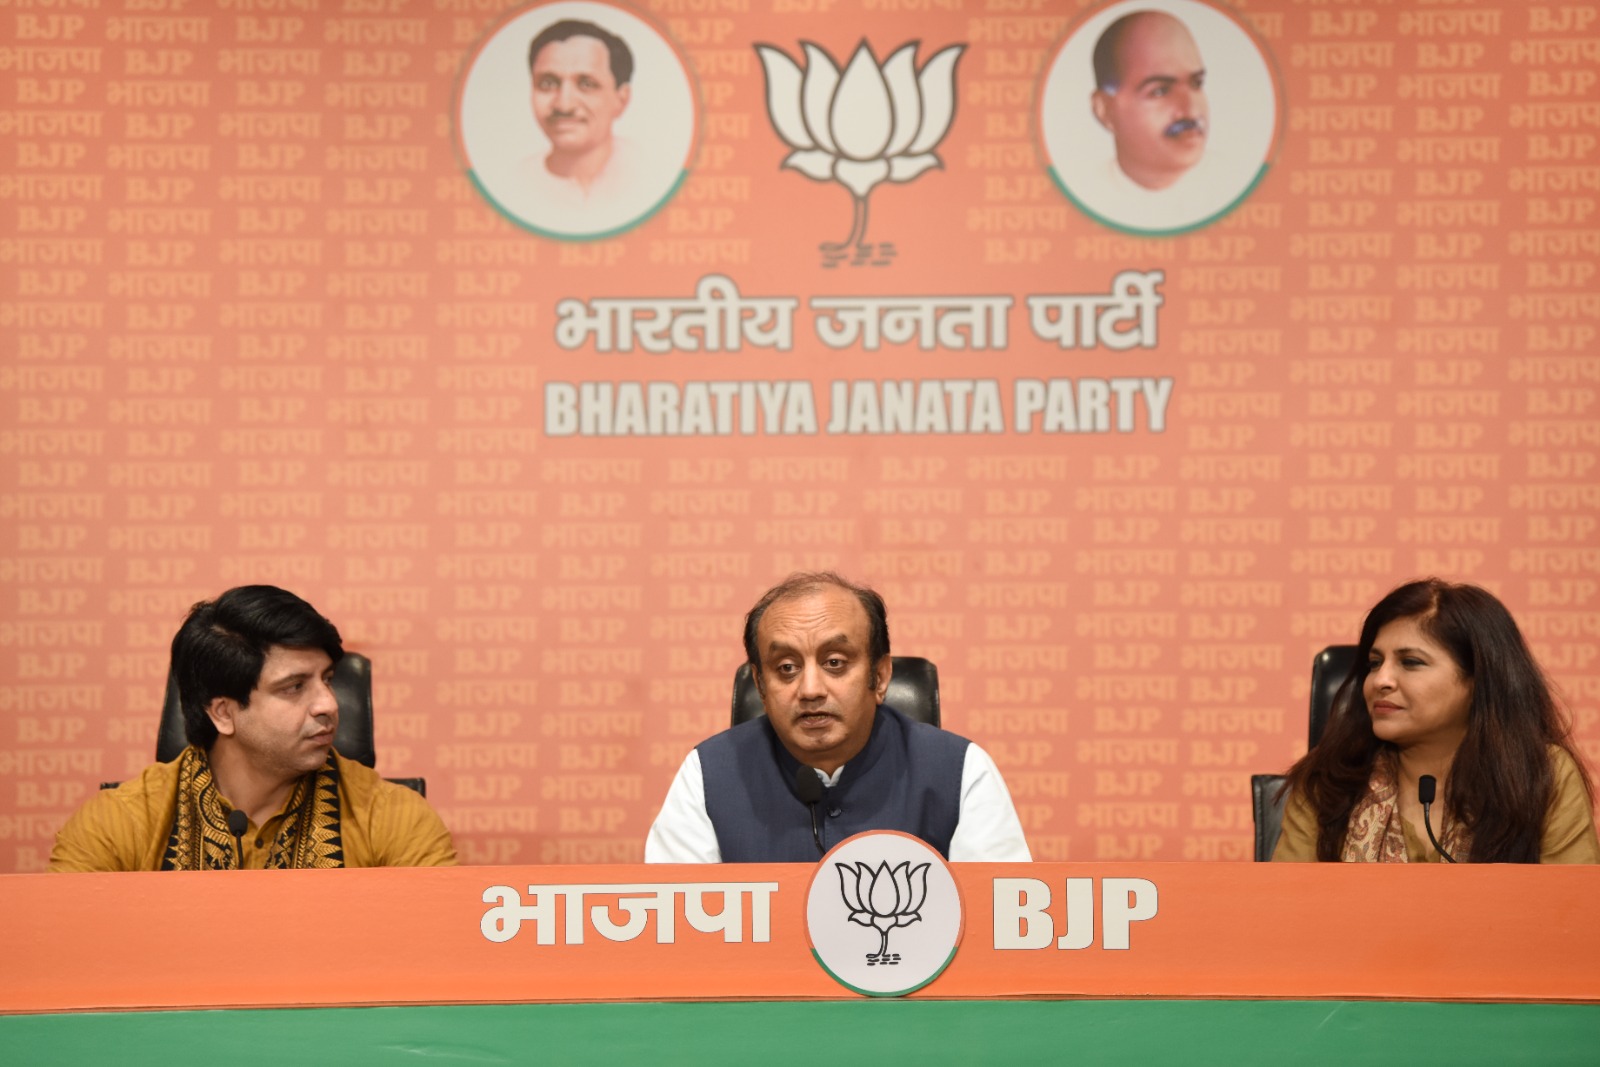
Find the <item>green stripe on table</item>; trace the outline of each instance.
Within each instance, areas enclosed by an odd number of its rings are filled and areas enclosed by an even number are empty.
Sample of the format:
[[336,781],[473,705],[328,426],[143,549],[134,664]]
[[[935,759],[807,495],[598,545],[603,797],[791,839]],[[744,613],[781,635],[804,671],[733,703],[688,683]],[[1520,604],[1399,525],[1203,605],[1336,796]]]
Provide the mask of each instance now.
[[1600,1063],[1600,1005],[1229,1001],[859,1001],[800,1003],[571,1004],[113,1013],[0,1017],[0,1059],[11,1065],[104,1064],[132,1067],[199,1063],[275,1065],[295,1060],[358,1064],[517,1065],[698,1067],[715,1064],[810,1067],[828,1064],[1048,1064],[1151,1063],[1285,1066],[1419,1063],[1585,1065]]

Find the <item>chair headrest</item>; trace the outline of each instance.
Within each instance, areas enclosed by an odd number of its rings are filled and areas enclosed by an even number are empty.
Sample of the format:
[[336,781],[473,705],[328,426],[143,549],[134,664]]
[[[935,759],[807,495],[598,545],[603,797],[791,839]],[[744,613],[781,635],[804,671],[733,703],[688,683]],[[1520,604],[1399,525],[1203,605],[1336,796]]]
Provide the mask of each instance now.
[[1314,746],[1319,742],[1331,714],[1335,697],[1339,689],[1356,665],[1359,645],[1337,645],[1324,648],[1313,660],[1308,729],[1308,746]]

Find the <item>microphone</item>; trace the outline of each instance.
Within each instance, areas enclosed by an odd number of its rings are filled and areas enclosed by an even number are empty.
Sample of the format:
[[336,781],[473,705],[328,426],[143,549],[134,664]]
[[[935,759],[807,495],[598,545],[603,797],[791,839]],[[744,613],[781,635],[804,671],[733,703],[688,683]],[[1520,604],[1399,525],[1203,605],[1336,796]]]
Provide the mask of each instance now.
[[811,826],[814,840],[820,856],[825,854],[820,834],[817,810],[817,805],[824,797],[823,785],[815,770],[803,764],[797,768],[794,779],[795,791],[801,801],[810,807]]
[[1444,850],[1436,838],[1432,829],[1429,817],[1431,805],[1434,801],[1436,793],[1436,779],[1430,775],[1424,775],[1419,778],[1418,789],[1418,797],[1423,809],[1424,825],[1429,841],[1436,850],[1448,863],[1457,863],[1452,856]]
[[236,808],[229,811],[227,815],[228,828],[235,838],[237,847],[236,858],[236,869],[243,869],[243,848],[242,839],[248,828],[248,818],[244,812]]

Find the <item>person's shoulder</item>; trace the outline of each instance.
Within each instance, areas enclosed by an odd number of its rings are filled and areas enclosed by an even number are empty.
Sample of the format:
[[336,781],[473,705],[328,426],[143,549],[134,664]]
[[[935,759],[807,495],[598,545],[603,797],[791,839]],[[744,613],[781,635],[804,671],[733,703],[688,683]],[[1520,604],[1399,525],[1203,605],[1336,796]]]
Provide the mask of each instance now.
[[1574,760],[1573,754],[1559,745],[1552,744],[1543,746],[1550,758],[1550,764],[1557,774],[1567,773],[1569,774],[1578,772],[1578,760]]
[[339,777],[341,794],[346,798],[346,803],[355,806],[381,803],[407,805],[418,803],[426,805],[426,799],[414,789],[385,779],[374,769],[334,751],[334,758]]
[[1558,783],[1563,783],[1580,778],[1580,766],[1574,754],[1559,744],[1551,744],[1546,747],[1553,776]]
[[85,804],[98,801],[105,805],[141,806],[151,797],[163,798],[175,790],[181,755],[166,763],[157,762],[147,765],[133,778],[120,782],[112,788],[103,788]]
[[451,866],[457,863],[452,837],[439,815],[423,795],[412,788],[384,779],[376,770],[334,752],[335,762],[340,778],[340,804],[348,822],[343,826],[346,865],[354,867],[394,866],[402,867]]
[[751,743],[756,739],[770,736],[772,728],[765,714],[741,723],[733,725],[714,734],[697,744],[694,749],[717,748],[727,746],[737,747],[743,744]]
[[149,764],[135,777],[87,797],[68,818],[57,835],[48,868],[53,871],[126,871],[151,869],[157,854],[152,852],[165,837],[175,806],[178,762]]
[[937,726],[914,719],[890,705],[879,705],[878,714],[896,725],[914,743],[964,749],[972,745],[971,741],[963,736]]

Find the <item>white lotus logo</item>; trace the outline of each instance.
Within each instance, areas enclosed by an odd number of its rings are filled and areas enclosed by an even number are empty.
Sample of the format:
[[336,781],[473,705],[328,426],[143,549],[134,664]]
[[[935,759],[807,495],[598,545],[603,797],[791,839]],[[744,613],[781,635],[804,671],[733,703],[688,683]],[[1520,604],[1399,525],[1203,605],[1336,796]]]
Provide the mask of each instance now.
[[849,912],[849,920],[879,930],[880,942],[878,952],[866,954],[866,963],[890,965],[900,963],[900,955],[888,953],[888,935],[892,929],[919,921],[922,906],[927,894],[927,877],[930,864],[924,863],[910,869],[909,862],[901,862],[891,870],[885,861],[875,870],[865,863],[835,865],[840,877],[841,893]]
[[884,181],[903,183],[942,163],[934,151],[948,132],[955,112],[955,67],[965,45],[952,45],[935,54],[919,71],[915,66],[916,41],[902,46],[880,66],[863,39],[843,72],[828,53],[811,42],[802,42],[806,62],[803,68],[778,48],[756,45],[766,74],[768,115],[776,134],[794,150],[782,163],[817,181],[837,181],[853,194],[854,214],[850,235],[840,244],[823,244],[825,253],[863,249],[868,217],[867,200],[871,190]]

